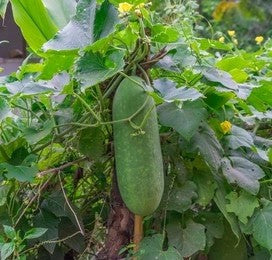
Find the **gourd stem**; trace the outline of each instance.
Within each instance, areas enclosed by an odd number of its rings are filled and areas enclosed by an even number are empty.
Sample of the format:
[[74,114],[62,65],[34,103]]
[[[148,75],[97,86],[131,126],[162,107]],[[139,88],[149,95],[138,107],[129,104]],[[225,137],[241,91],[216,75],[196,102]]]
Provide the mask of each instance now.
[[[143,218],[141,216],[137,215],[135,215],[134,222],[134,235],[133,240],[135,247],[134,245],[134,250],[135,254],[139,249],[139,246],[141,241],[143,237]],[[138,259],[135,257],[134,257],[134,260]]]

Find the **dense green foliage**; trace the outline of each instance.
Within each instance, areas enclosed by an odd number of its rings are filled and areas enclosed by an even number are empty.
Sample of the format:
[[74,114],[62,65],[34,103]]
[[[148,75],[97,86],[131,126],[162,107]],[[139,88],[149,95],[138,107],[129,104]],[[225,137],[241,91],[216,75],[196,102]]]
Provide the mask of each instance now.
[[[106,233],[106,224],[110,208],[110,191],[114,165],[113,134],[112,101],[116,88],[125,77],[132,82],[135,74],[142,77],[146,85],[146,92],[154,99],[157,109],[164,168],[165,184],[163,198],[157,211],[144,219],[145,236],[138,253],[139,259],[180,259],[184,257],[208,256],[217,260],[216,251],[226,258],[270,260],[272,247],[272,207],[271,196],[272,170],[271,110],[272,104],[272,40],[266,39],[249,52],[239,48],[231,36],[224,42],[218,41],[218,37],[210,38],[201,37],[199,31],[204,26],[198,11],[199,6],[193,1],[172,4],[169,0],[167,7],[144,5],[136,6],[144,1],[127,1],[134,4],[125,11],[119,4],[123,1],[67,0],[10,0],[16,20],[28,44],[30,55],[16,72],[0,79],[0,245],[2,260],[12,257],[16,259],[63,259],[65,254],[72,254],[75,259],[89,259],[103,249]],[[132,254],[130,245],[124,245],[122,252],[128,256]],[[31,63],[32,55],[40,58],[40,63]],[[0,13],[4,12],[5,1],[0,0]]]

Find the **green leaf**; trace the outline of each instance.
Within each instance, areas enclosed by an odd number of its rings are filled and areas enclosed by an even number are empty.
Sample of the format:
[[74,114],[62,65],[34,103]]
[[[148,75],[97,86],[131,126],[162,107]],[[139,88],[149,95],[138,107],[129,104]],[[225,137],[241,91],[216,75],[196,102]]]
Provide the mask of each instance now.
[[93,33],[96,5],[96,0],[80,0],[77,6],[75,15],[69,23],[60,31],[56,34],[54,38],[43,45],[43,50],[46,51],[52,50],[57,51],[63,51],[76,50],[84,47],[94,42],[94,37]]
[[25,239],[33,239],[38,238],[45,234],[46,233],[48,229],[46,228],[32,228],[32,229],[26,232],[24,238]]
[[0,17],[4,18],[6,11],[7,5],[9,1],[10,0],[0,0]]
[[225,87],[231,90],[237,90],[238,88],[238,86],[236,82],[234,81],[233,80],[230,74],[224,71],[219,70],[214,68],[207,68],[203,70],[202,71],[202,72],[205,78],[210,81],[219,83],[223,85]]
[[227,202],[226,198],[225,198],[227,194],[226,195],[226,190],[223,184],[218,184],[219,188],[217,190],[215,194],[214,201],[219,209],[222,213],[230,225],[233,232],[237,238],[237,241],[239,241],[241,236],[241,234],[239,226],[237,219],[233,213],[229,213],[226,208]]
[[116,9],[112,4],[110,4],[108,0],[106,0],[102,3],[101,8],[97,10],[95,19],[94,30],[94,36],[96,41],[105,37],[109,35],[113,30],[115,25],[119,22],[118,13]]
[[258,199],[250,194],[244,191],[243,190],[239,196],[236,192],[232,192],[227,195],[226,198],[231,202],[225,206],[228,212],[233,212],[238,218],[242,223],[246,224],[248,221],[248,217],[250,217],[253,215],[255,208],[259,207]]
[[25,138],[29,144],[33,145],[36,144],[42,140],[49,135],[52,131],[54,126],[54,122],[51,120],[47,120],[49,121],[46,121],[42,127],[43,128],[37,129],[33,127],[32,127],[24,129],[23,133]]
[[8,238],[13,239],[16,237],[16,232],[14,228],[10,226],[4,225],[3,224],[4,230],[4,232]]
[[198,215],[198,222],[205,226],[206,230],[206,244],[207,248],[209,248],[214,244],[214,240],[217,238],[222,238],[224,233],[223,215],[221,213],[203,212]]
[[254,68],[254,62],[251,60],[246,60],[241,56],[233,56],[231,57],[226,57],[217,62],[216,66],[220,69],[224,70],[225,71],[230,71],[234,69],[239,69]]
[[76,6],[77,4],[76,0],[42,0],[50,16],[54,22],[56,26],[60,29],[64,27],[71,19],[75,14],[76,10]]
[[[62,191],[57,191],[49,195],[48,198],[42,202],[41,208],[48,211],[52,213],[57,217],[66,217],[70,219],[73,224],[78,228],[78,224],[75,218],[74,214],[71,210],[69,206],[68,208],[67,202],[63,195]],[[77,217],[79,220],[82,230],[84,230],[80,215],[78,213]],[[69,203],[73,208],[74,211],[77,212],[77,210],[71,201],[69,201]],[[45,226],[40,226],[43,227]]]
[[7,89],[10,93],[14,95],[19,94],[28,95],[26,96],[49,92],[54,92],[54,89],[49,87],[45,82],[35,82],[28,79],[24,79],[23,81],[15,81],[11,83],[7,83],[6,85]]
[[235,150],[241,147],[247,147],[251,148],[254,144],[253,138],[252,137],[249,133],[249,132],[241,128],[234,125],[233,125],[231,130],[231,134],[229,135],[225,138],[229,147]]
[[260,179],[264,177],[265,175],[262,169],[257,165],[251,162],[246,159],[239,157],[233,156],[231,157],[222,159],[222,171],[229,183],[232,183],[237,184],[246,191],[254,195],[258,193],[260,185],[258,181]]
[[[40,237],[37,239],[41,242],[51,240],[56,240],[59,238],[58,233],[58,227],[60,220],[60,219],[56,217],[51,213],[48,211],[44,210],[40,210],[40,211],[34,218],[34,225],[40,227],[47,229],[47,232],[46,232]],[[45,243],[43,246],[49,253],[53,254],[55,247],[56,247],[56,243]]]
[[233,69],[230,71],[229,72],[233,79],[238,83],[243,83],[247,80],[249,76],[245,71],[235,68],[236,69]]
[[173,103],[166,103],[159,106],[158,109],[159,120],[162,125],[166,126],[171,127],[179,133],[184,138],[189,141],[196,132],[199,126],[201,121],[205,119],[207,115],[207,112],[203,105],[202,101],[196,101],[194,102],[184,102],[181,107],[180,107]]
[[73,53],[68,53],[64,54],[58,53],[53,53],[51,54],[46,56],[46,60],[44,62],[44,67],[41,73],[39,74],[38,79],[48,80],[52,78],[55,74],[64,71],[68,71],[72,66],[74,62],[76,55]]
[[254,239],[263,247],[267,248],[270,252],[272,249],[272,238],[271,234],[272,230],[272,203],[269,201],[263,201],[263,208],[256,210],[255,213],[250,220],[248,224],[248,225],[252,227],[252,231]]
[[272,107],[272,83],[270,82],[264,81],[262,84],[262,86],[257,88],[254,88],[251,93],[247,100],[250,103],[257,109],[261,111],[264,111]]
[[63,159],[63,155],[65,151],[65,149],[59,144],[54,143],[51,146],[44,148],[39,157],[38,167],[40,171],[47,170],[45,169],[51,168],[56,165],[60,163]]
[[160,24],[155,24],[151,29],[151,33],[152,41],[162,43],[167,43],[176,42],[179,38],[179,32],[175,29],[169,26],[167,26]]
[[93,86],[110,78],[122,70],[125,64],[124,61],[124,51],[115,51],[107,56],[103,56],[99,53],[93,53],[92,50],[84,53],[82,57],[79,58],[76,64],[76,78],[81,82],[82,86],[82,91],[89,87]]
[[41,0],[11,0],[12,8],[15,21],[22,31],[24,37],[32,50],[36,52],[40,50],[41,46],[50,39],[52,38],[57,31],[57,28],[50,17],[45,8]]
[[4,120],[10,113],[10,109],[8,104],[6,100],[5,99],[0,97],[0,122]]
[[[203,124],[192,138],[192,145],[194,149],[198,149],[205,160],[213,172],[217,173],[221,165],[221,159],[223,156],[223,149],[216,136],[214,132],[209,125],[205,124]],[[192,117],[191,119],[188,120],[192,120]]]
[[103,154],[105,149],[104,144],[105,135],[104,135],[103,131],[99,128],[87,128],[79,132],[79,141],[78,145],[80,153],[92,159],[93,160],[99,159]]
[[194,182],[197,186],[198,199],[196,201],[199,205],[205,207],[210,203],[213,198],[217,186],[213,179],[213,176],[210,174],[208,173],[196,172],[195,173],[193,176],[193,180]]
[[1,260],[5,260],[6,259],[14,252],[15,248],[15,244],[12,242],[8,243],[3,244],[3,246],[1,248]]
[[197,189],[196,185],[192,182],[191,181],[187,181],[186,183],[180,186],[176,187],[173,188],[170,193],[168,205],[167,209],[170,210],[174,210],[181,213],[189,209],[192,205],[192,200],[196,199],[197,197],[196,189]]
[[169,80],[165,78],[160,78],[162,79],[158,79],[153,82],[154,88],[159,91],[162,95],[164,100],[167,102],[172,102],[177,100],[180,101],[193,101],[201,97],[203,97],[203,95],[195,89],[193,88],[182,87],[176,88],[176,84],[172,81]]
[[244,260],[248,259],[247,250],[247,246],[244,238],[242,237],[238,242],[236,237],[227,223],[225,223],[224,228],[224,235],[221,239],[216,239],[214,245],[210,248],[209,252],[208,257],[209,260],[231,260],[229,259],[238,260]]
[[163,260],[170,260],[168,259],[174,260],[178,260],[182,259],[180,254],[175,248],[170,246],[165,252],[163,249],[163,243],[164,239],[162,234],[157,234],[150,237],[145,237],[141,242],[139,252],[137,255],[139,255],[139,260],[152,260],[156,259]]
[[169,245],[175,247],[180,253],[182,257],[189,257],[200,250],[204,250],[206,243],[205,227],[202,225],[198,223],[196,223],[191,220],[186,223],[186,227],[185,229],[181,229],[180,224],[177,222],[170,222],[167,227],[167,229]]
[[35,176],[38,172],[38,170],[36,167],[36,166],[31,167],[23,166],[14,166],[6,163],[2,163],[0,166],[5,168],[7,172],[6,174],[6,178],[10,179],[14,179],[13,178],[21,182],[32,182]]

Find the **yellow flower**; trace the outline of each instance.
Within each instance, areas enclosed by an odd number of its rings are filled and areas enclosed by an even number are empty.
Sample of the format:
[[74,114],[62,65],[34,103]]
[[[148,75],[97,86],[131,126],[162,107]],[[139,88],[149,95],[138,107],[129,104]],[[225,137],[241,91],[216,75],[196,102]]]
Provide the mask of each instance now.
[[255,42],[259,45],[263,42],[264,38],[263,36],[258,36],[255,38]]
[[238,45],[238,40],[237,39],[233,39],[233,43],[236,45]]
[[232,127],[232,124],[228,121],[225,121],[221,123],[220,126],[224,134],[228,133],[228,131],[229,133]]
[[223,37],[221,37],[217,40],[222,43],[224,43],[225,39],[225,37],[221,36]]
[[235,36],[235,31],[233,30],[228,30],[228,35],[231,37]]
[[120,3],[118,9],[119,12],[122,13],[129,12],[133,7],[134,6],[126,2],[122,3]]

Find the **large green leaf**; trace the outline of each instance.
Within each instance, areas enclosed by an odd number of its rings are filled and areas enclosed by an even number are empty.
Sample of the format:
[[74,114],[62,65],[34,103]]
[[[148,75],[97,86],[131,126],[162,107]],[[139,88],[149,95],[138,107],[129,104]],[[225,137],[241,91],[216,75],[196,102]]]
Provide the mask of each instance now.
[[[58,238],[58,227],[60,220],[60,219],[56,217],[51,213],[45,210],[40,210],[38,214],[34,217],[34,222],[35,226],[41,227],[47,229],[47,231],[40,237],[37,239],[41,242],[44,241],[57,240]],[[42,246],[50,253],[53,254],[56,244],[57,243],[46,243]]]
[[51,120],[49,120],[39,129],[32,127],[26,128],[23,133],[24,133],[24,136],[28,143],[32,145],[36,144],[40,141],[42,140],[50,134],[53,129],[54,125],[54,122]]
[[21,182],[32,182],[35,176],[38,172],[38,170],[36,166],[31,167],[23,166],[22,165],[18,166],[11,165],[7,163],[2,163],[0,166],[0,167],[5,169],[7,171],[6,176],[6,178],[10,179],[14,179],[13,178]]
[[272,229],[272,204],[270,201],[264,200],[263,203],[263,208],[257,210],[250,220],[248,224],[251,230],[250,230],[253,234],[254,239],[263,247],[267,248],[270,252],[272,249],[272,235],[271,237]]
[[94,41],[94,37],[93,32],[95,15],[96,7],[96,0],[80,0],[77,6],[76,15],[72,19],[54,38],[43,45],[43,51],[53,50],[58,51],[69,50],[73,50],[81,48],[86,46],[90,44]]
[[223,184],[219,183],[218,182],[219,187],[216,192],[214,197],[214,201],[221,212],[230,225],[233,233],[234,233],[238,241],[240,240],[241,234],[239,226],[237,219],[233,213],[229,213],[226,208],[227,203],[226,194],[227,196],[226,190]]
[[212,68],[204,68],[202,72],[205,78],[210,81],[219,83],[223,85],[225,87],[230,90],[234,90],[238,89],[238,85],[237,84],[232,78],[230,74],[224,71],[219,70],[211,67]]
[[103,155],[105,149],[104,146],[104,139],[105,137],[103,131],[99,128],[87,128],[79,132],[79,141],[78,145],[79,153],[80,151],[83,155],[87,156],[93,160],[98,159]]
[[139,260],[152,260],[156,259],[163,260],[170,260],[168,259],[174,260],[178,260],[182,259],[181,255],[180,254],[174,247],[170,246],[169,246],[167,250],[163,251],[163,243],[164,239],[162,234],[157,234],[151,237],[145,237],[141,242],[139,251],[138,256],[139,254]]
[[165,126],[171,127],[179,133],[184,138],[189,141],[194,134],[197,130],[199,126],[201,121],[205,119],[207,115],[207,112],[203,105],[202,101],[197,101],[193,102],[184,102],[181,107],[180,107],[173,103],[167,103],[163,104],[158,107],[158,112],[160,123]]
[[222,159],[222,170],[224,175],[227,179],[229,183],[232,183],[237,184],[242,188],[248,192],[254,195],[258,193],[260,185],[258,181],[260,179],[265,176],[265,175],[262,169],[257,165],[248,160],[241,157],[232,156],[232,157]]
[[251,93],[247,100],[250,103],[257,109],[261,111],[264,111],[272,107],[272,83],[270,82],[264,81],[262,84],[262,86],[257,88],[254,88]]
[[[192,139],[192,144],[193,148],[198,149],[205,160],[211,169],[214,173],[217,173],[221,165],[221,159],[223,156],[223,149],[216,136],[214,132],[210,127],[209,125],[205,124],[203,124],[198,130]],[[192,120],[192,117],[191,119],[188,120]]]
[[211,248],[208,255],[208,259],[211,260],[231,260],[229,259],[236,260],[247,260],[249,259],[247,255],[247,248],[245,240],[243,237],[238,241],[235,235],[228,224],[226,222],[225,224],[224,231],[224,235],[221,239],[216,239],[214,244]]
[[76,78],[81,82],[83,92],[87,88],[95,85],[106,80],[107,79],[113,76],[117,73],[123,70],[124,64],[125,66],[124,59],[124,51],[116,51],[112,53],[107,56],[103,56],[99,53],[94,53],[91,51],[87,51],[79,59],[76,64]]
[[113,31],[114,25],[118,23],[119,22],[118,13],[117,11],[112,4],[110,4],[108,0],[107,0],[103,2],[103,3],[97,11],[96,13],[94,29],[94,34],[95,40],[98,40],[103,38],[107,36]]
[[4,18],[8,2],[10,1],[8,0],[0,0],[0,17]]
[[16,22],[22,31],[24,37],[32,50],[36,52],[40,49],[42,45],[54,36],[57,31],[57,28],[53,22],[51,18],[47,12],[41,0],[11,0],[14,18]]
[[226,137],[226,140],[230,148],[235,149],[242,147],[247,147],[251,148],[254,144],[254,142],[252,136],[249,134],[250,133],[242,128],[236,126],[232,126],[231,133],[231,134]]
[[193,176],[193,180],[197,186],[198,199],[196,201],[199,205],[205,207],[210,203],[213,198],[215,191],[217,187],[216,183],[214,182],[213,175],[209,173],[205,172],[205,173],[197,171],[196,171]]
[[176,100],[181,101],[193,101],[203,96],[200,92],[193,88],[182,87],[176,88],[176,84],[174,82],[164,78],[160,79],[158,79],[153,82],[154,88],[160,92],[166,102],[172,102]]
[[233,212],[239,219],[242,223],[246,224],[248,220],[248,217],[250,217],[253,215],[255,208],[259,206],[259,204],[257,198],[250,194],[244,191],[243,190],[239,196],[236,192],[232,192],[227,195],[226,198],[231,202],[225,206],[228,212]]
[[197,194],[196,191],[197,187],[196,186],[193,182],[189,181],[187,181],[187,182],[180,186],[174,187],[171,191],[170,193],[169,200],[167,208],[169,210],[174,210],[181,213],[189,209],[192,205],[192,201],[197,198]]
[[49,14],[56,25],[60,29],[64,27],[71,19],[75,14],[76,10],[76,6],[77,4],[76,0],[42,0]]
[[192,221],[188,221],[186,224],[186,228],[185,229],[181,229],[180,224],[176,222],[173,222],[168,225],[167,228],[168,235],[169,245],[174,247],[179,250],[180,253],[182,257],[189,257],[198,251],[203,250],[204,250],[206,243],[205,228],[202,224],[196,223]]

